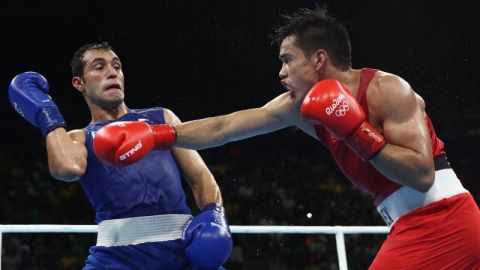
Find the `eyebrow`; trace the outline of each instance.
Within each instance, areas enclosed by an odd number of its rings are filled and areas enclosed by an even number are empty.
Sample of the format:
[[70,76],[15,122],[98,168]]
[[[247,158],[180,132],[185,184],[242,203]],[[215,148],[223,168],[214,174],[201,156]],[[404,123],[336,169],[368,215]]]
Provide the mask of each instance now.
[[[91,62],[91,64],[94,64],[98,62],[107,62],[105,58],[99,57],[94,59]],[[119,62],[121,63],[120,59],[118,57],[114,57],[113,59],[112,57],[112,62]]]
[[90,63],[90,65],[93,65],[99,62],[105,63],[107,61],[103,58],[97,58],[93,59]]
[[288,53],[283,53],[279,55],[278,59],[282,61],[288,58],[291,58],[291,55]]

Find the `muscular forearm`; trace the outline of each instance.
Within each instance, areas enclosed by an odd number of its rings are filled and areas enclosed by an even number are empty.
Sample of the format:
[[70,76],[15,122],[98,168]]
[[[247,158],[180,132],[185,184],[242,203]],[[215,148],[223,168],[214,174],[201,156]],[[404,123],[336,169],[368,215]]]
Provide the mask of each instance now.
[[370,163],[381,173],[389,179],[399,184],[413,188],[421,192],[426,192],[432,186],[434,179],[434,165],[432,157],[415,151],[411,149],[391,144],[387,144],[380,153],[370,160]]
[[191,186],[196,203],[199,209],[203,209],[207,204],[214,203],[221,204],[223,203],[221,195],[220,190],[212,175],[211,174],[203,176],[203,181],[198,181],[200,182],[191,185]]
[[225,125],[226,125],[225,116],[217,116],[219,117],[214,117],[191,121],[182,123],[175,126],[177,137],[175,144],[175,146],[180,147],[198,150],[222,145],[228,142],[228,141],[224,134]]
[[185,122],[175,126],[177,134],[177,140],[174,146],[199,150],[219,146],[229,142],[236,141],[272,132],[289,126],[290,124],[279,119],[266,109],[262,108],[256,108],[239,111],[226,115]]
[[49,169],[52,176],[57,179],[64,181],[73,181],[78,180],[81,175],[83,175],[86,168],[86,151],[85,147],[77,142],[72,141],[72,140],[64,128],[58,128],[49,133],[46,137],[46,143],[48,158]]

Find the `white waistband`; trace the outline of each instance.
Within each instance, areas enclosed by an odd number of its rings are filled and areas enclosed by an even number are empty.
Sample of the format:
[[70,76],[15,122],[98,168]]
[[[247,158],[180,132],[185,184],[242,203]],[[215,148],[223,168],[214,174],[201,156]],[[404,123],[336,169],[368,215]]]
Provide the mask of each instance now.
[[390,227],[403,215],[411,211],[428,205],[434,202],[462,193],[469,192],[463,186],[453,170],[449,168],[441,170],[435,172],[435,180],[433,185],[426,193],[422,193],[412,188],[405,186],[401,187],[385,199],[377,208],[377,210],[384,220],[386,224]]
[[192,216],[190,215],[178,214],[169,214],[165,215],[144,216],[128,218],[105,220],[98,225],[97,246],[118,246],[143,243],[148,242],[166,241],[180,239],[182,238],[183,231],[187,223],[191,220]]

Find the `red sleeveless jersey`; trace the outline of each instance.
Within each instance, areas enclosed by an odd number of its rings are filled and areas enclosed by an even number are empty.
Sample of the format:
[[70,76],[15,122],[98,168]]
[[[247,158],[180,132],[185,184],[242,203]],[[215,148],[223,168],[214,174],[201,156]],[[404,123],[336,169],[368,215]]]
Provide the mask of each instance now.
[[[315,129],[317,136],[328,148],[332,154],[337,164],[350,181],[364,194],[373,198],[375,205],[379,205],[382,201],[401,186],[385,177],[367,161],[363,161],[342,141],[338,140],[333,136],[321,125],[315,125]],[[356,99],[367,114],[368,121],[368,105],[366,97],[367,87],[374,76],[377,70],[365,68],[361,70],[359,87]],[[432,144],[433,157],[445,154],[444,148],[444,144],[437,136],[428,115],[425,119],[429,132]]]

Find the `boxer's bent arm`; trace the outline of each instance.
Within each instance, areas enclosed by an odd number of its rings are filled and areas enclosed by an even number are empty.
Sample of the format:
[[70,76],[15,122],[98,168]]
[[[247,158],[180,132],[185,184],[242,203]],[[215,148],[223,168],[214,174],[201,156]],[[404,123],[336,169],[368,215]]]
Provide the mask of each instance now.
[[83,175],[86,169],[87,161],[87,150],[85,146],[85,136],[83,130],[75,130],[68,132],[63,128],[58,128],[47,134],[46,143],[48,158],[49,169],[52,176],[57,179],[67,182],[76,181]]
[[212,203],[223,204],[220,190],[212,174],[197,151],[183,148],[178,148],[174,147],[172,150],[184,177],[192,190],[198,208],[203,209],[208,204]]
[[291,125],[289,122],[282,120],[282,115],[287,113],[290,108],[285,99],[283,94],[268,103],[263,107],[244,110],[225,115],[207,118],[185,122],[175,126],[177,134],[177,139],[174,146],[195,149],[203,149],[219,146],[229,142],[236,141],[276,131]]
[[[173,147],[172,151],[184,177],[187,181],[192,190],[197,205],[199,209],[203,209],[208,204],[213,203],[222,204],[222,199],[220,190],[212,174],[197,151],[181,148]],[[178,118],[172,111],[165,109],[164,112],[166,122],[171,125],[180,124],[181,122]]]
[[384,149],[376,156],[370,160],[371,164],[389,179],[402,185],[409,186],[422,192],[426,192],[433,183],[434,177],[434,167],[430,136],[425,120],[424,104],[420,97],[416,95],[407,82],[396,76],[391,75],[387,75],[378,80],[367,97],[369,101],[369,107],[380,121],[387,143]]

